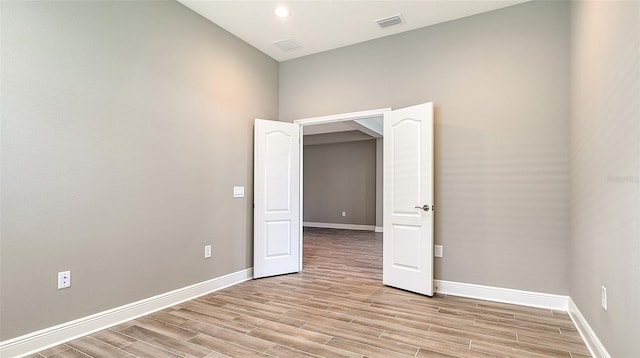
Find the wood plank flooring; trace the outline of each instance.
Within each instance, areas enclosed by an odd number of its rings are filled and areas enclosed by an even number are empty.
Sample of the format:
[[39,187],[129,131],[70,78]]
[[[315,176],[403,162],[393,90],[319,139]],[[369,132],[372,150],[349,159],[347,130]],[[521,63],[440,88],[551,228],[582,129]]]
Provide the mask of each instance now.
[[381,282],[382,234],[353,231],[325,229],[305,229],[304,252],[304,269],[302,273],[249,281],[66,343],[30,356],[35,357],[154,357],[407,357],[588,357],[589,353],[567,314],[564,312],[441,295],[430,298],[383,286]]

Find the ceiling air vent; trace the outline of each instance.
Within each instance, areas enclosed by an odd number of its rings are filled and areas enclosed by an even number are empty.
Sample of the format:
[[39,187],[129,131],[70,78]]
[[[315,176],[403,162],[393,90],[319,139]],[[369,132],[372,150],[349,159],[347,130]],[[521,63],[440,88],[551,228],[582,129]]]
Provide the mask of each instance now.
[[273,43],[282,50],[285,51],[295,50],[296,49],[301,48],[301,44],[296,41],[295,39],[291,38],[283,40],[279,41]]
[[401,14],[396,14],[398,15],[391,16],[389,17],[376,20],[375,21],[378,25],[380,28],[384,28],[404,23],[404,19],[402,18]]

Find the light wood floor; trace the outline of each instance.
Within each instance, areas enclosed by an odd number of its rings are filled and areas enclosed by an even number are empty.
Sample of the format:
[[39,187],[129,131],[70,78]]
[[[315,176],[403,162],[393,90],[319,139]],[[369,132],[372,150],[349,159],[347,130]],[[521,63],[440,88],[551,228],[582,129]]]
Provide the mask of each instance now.
[[532,357],[587,357],[589,353],[567,314],[563,312],[440,295],[430,298],[383,286],[381,282],[382,234],[330,229],[309,229],[305,231],[303,273],[249,281],[67,343],[41,352],[32,357],[228,357]]

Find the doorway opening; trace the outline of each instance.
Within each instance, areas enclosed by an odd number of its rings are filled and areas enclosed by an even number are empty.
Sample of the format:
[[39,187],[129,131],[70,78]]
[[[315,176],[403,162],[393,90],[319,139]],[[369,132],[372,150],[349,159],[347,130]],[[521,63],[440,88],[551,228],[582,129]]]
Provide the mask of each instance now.
[[355,121],[359,124],[376,117],[380,118],[384,129],[383,160],[383,195],[382,216],[384,236],[383,243],[383,284],[430,296],[432,292],[433,274],[433,103],[424,103],[418,105],[394,110],[384,109],[298,120],[293,123],[256,119],[254,133],[254,279],[302,271],[303,219],[304,132],[305,127],[331,123]]
[[[335,238],[339,241],[352,236],[359,239],[382,240],[382,182],[383,178],[382,157],[383,120],[384,112],[391,109],[378,110],[326,117],[319,117],[296,121],[300,126],[300,179],[302,227],[300,229],[302,243],[306,239],[328,236]],[[303,243],[300,268],[303,269],[305,248]],[[378,252],[378,261],[382,262],[382,253]]]

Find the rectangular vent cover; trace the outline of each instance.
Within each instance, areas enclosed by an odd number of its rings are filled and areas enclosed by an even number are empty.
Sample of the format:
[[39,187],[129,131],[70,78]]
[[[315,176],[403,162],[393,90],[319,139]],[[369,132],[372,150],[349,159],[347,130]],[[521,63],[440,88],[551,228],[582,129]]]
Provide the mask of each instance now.
[[375,21],[378,25],[380,28],[384,28],[404,23],[404,19],[402,18],[401,14],[398,14],[393,16],[381,19],[375,20]]
[[301,48],[301,44],[296,41],[295,39],[291,38],[283,40],[279,41],[273,43],[282,50],[284,51],[288,51],[296,49]]

